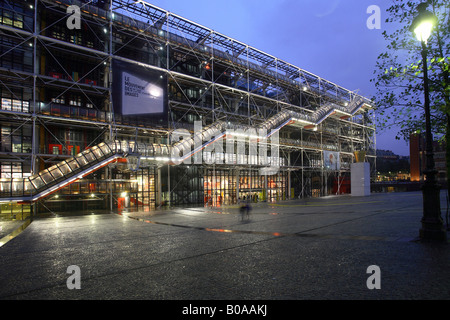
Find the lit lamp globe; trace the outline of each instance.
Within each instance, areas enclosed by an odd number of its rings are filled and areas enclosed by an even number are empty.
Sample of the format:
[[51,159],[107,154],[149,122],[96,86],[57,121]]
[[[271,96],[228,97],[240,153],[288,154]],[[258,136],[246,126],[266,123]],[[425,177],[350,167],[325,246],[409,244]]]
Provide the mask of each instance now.
[[426,44],[428,40],[431,35],[433,29],[437,22],[437,17],[432,13],[427,10],[428,3],[423,3],[418,5],[417,9],[419,13],[417,17],[413,21],[409,30],[414,33],[417,39],[418,40]]

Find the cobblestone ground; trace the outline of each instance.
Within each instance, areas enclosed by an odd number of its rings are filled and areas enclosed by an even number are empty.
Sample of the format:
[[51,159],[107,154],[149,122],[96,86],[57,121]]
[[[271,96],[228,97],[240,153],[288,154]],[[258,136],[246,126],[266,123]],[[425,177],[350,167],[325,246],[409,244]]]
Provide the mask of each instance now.
[[[360,198],[341,196],[283,202],[277,204],[255,203],[249,220],[240,221],[237,207],[209,208],[188,208],[149,212],[137,212],[118,214],[99,214],[36,219],[19,235],[0,247],[0,299],[115,299],[180,300],[260,300],[361,299],[365,300],[424,299],[450,299],[450,244],[424,243],[417,241],[422,213],[422,193],[406,193],[374,194],[369,197]],[[79,266],[81,289],[68,290],[67,281],[73,275],[66,270],[72,265]],[[372,274],[367,272],[368,266],[379,266],[380,289],[368,289],[367,283]],[[441,195],[444,223],[447,205]]]

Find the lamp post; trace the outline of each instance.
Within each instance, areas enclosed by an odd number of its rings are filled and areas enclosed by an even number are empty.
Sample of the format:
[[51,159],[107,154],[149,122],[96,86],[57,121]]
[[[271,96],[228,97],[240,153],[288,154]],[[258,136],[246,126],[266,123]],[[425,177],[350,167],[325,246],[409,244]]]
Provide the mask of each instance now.
[[441,216],[440,199],[440,187],[437,183],[436,178],[436,173],[433,150],[433,138],[431,130],[430,111],[430,104],[428,80],[428,76],[427,53],[428,55],[427,41],[431,34],[433,28],[437,21],[436,16],[427,10],[428,3],[422,3],[417,6],[418,15],[413,21],[410,29],[421,43],[422,49],[422,58],[424,81],[424,103],[426,123],[426,168],[424,172],[426,179],[422,187],[423,197],[423,216],[421,221],[422,225],[419,234],[421,240],[435,240],[446,241],[446,232],[443,225],[443,221]]

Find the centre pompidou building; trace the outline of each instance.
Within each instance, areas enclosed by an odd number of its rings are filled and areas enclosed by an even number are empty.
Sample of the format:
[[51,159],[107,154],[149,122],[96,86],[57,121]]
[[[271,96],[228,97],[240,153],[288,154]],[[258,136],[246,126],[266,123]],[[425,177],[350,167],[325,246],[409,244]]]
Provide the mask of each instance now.
[[216,206],[234,204],[243,199],[254,201],[278,201],[304,197],[316,197],[350,192],[350,164],[355,161],[355,152],[362,150],[375,173],[375,133],[374,114],[370,101],[358,94],[239,41],[143,1],[119,0],[0,0],[0,174],[1,217],[23,218],[31,214],[77,210],[151,210],[162,206],[207,205]]

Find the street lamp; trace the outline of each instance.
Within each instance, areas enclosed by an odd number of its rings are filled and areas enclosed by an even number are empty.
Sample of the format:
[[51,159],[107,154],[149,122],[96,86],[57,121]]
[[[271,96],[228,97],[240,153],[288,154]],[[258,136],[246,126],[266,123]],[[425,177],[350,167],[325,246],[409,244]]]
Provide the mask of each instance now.
[[428,55],[427,43],[428,39],[431,35],[433,27],[437,24],[437,19],[435,15],[427,10],[428,3],[422,3],[417,6],[418,14],[413,21],[410,30],[415,34],[417,39],[421,42],[422,50],[422,59],[424,79],[424,103],[426,123],[426,168],[424,172],[426,179],[422,187],[423,197],[423,208],[422,227],[419,232],[421,240],[435,240],[446,241],[446,232],[443,225],[443,221],[441,216],[440,199],[440,187],[437,183],[436,178],[436,172],[433,151],[433,138],[431,130],[430,113],[430,106],[428,78],[427,53]]

